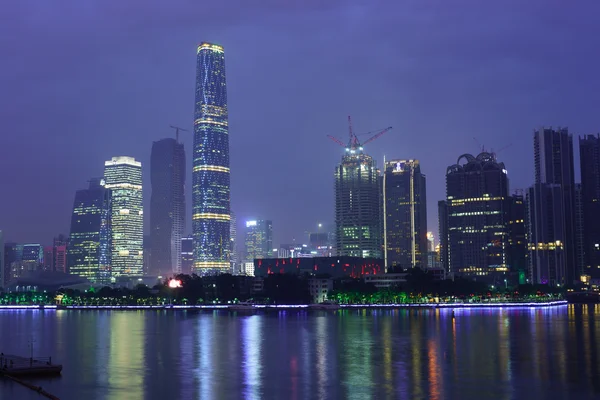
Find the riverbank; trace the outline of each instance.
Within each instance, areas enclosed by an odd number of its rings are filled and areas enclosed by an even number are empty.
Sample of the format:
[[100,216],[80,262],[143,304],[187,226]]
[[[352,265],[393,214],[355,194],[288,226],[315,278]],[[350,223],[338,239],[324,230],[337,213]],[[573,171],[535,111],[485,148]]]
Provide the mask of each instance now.
[[[521,302],[495,302],[473,303],[413,303],[391,304],[340,304],[338,309],[438,309],[479,308],[498,308],[549,307],[562,306],[568,304],[566,300],[555,300],[557,301]],[[38,305],[0,305],[0,310],[46,310],[50,311],[61,310],[228,310],[231,305],[214,304],[216,305],[154,305],[150,306],[136,305],[118,305],[114,306],[104,305],[71,305],[67,306],[47,305],[42,306]],[[251,306],[248,310],[274,310],[297,309],[312,309],[311,305],[304,304],[302,305],[266,305],[256,304]]]

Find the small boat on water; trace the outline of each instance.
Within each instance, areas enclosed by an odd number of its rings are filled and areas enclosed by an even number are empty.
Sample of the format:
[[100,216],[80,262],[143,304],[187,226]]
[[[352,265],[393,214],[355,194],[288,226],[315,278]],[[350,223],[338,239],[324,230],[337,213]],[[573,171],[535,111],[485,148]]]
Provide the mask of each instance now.
[[251,311],[255,311],[256,309],[253,303],[249,302],[239,302],[235,304],[233,304],[228,306],[228,310],[235,311],[247,311],[245,312]]
[[331,301],[324,301],[324,302],[316,304],[312,304],[308,307],[311,309],[320,310],[336,310],[340,308],[340,306],[338,303]]

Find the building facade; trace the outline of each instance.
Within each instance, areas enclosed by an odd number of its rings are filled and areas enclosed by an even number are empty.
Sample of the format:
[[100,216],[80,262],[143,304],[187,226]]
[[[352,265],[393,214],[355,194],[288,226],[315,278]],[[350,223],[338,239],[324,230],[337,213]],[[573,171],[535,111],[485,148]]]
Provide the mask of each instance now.
[[222,272],[229,272],[230,266],[229,254],[230,244],[230,181],[228,116],[226,82],[224,49],[220,46],[208,43],[201,43],[197,48],[197,63],[194,132],[193,173],[193,191],[192,196],[193,208],[194,262],[194,271],[200,274],[208,274]]
[[70,273],[86,278],[93,282],[106,283],[110,282],[111,237],[110,232],[110,191],[106,189],[102,178],[96,178],[89,181],[89,188],[76,191],[72,213],[69,240],[67,248],[67,261]]
[[188,275],[192,273],[193,268],[194,254],[193,249],[194,251],[193,244],[193,236],[187,236],[182,238],[181,243],[181,249],[182,269],[182,273]]
[[527,236],[526,219],[526,202],[522,191],[519,191],[508,198],[507,216],[508,218],[508,259],[511,273],[513,274],[513,282],[521,284],[528,284],[528,263],[527,244],[528,240]]
[[246,221],[245,242],[245,261],[252,263],[254,259],[273,258],[273,230],[272,221],[268,220],[252,220]]
[[9,281],[5,281],[5,251],[4,238],[2,230],[0,230],[0,289],[4,289]]
[[110,214],[111,228],[111,278],[143,276],[143,206],[142,183],[142,165],[132,157],[120,156],[122,157],[113,157],[110,161],[106,161],[104,171],[105,187],[110,190],[110,196],[111,210]]
[[231,216],[230,223],[230,273],[234,275],[238,274],[240,269],[238,263],[239,263],[237,251],[237,220],[234,213],[230,212]]
[[440,221],[440,237],[441,247],[445,254],[442,260],[451,276],[461,276],[495,284],[508,279],[509,266],[508,255],[508,236],[507,217],[508,183],[507,172],[503,163],[497,161],[494,154],[484,152],[475,157],[469,154],[460,155],[456,164],[448,167],[446,174],[446,200],[440,203],[440,218],[446,218]]
[[336,251],[339,256],[348,256],[370,258],[380,258],[382,254],[383,237],[379,173],[374,159],[370,156],[363,153],[361,149],[348,149],[342,157],[342,162],[335,168],[335,197]]
[[154,275],[170,276],[182,272],[181,259],[181,241],[185,227],[185,195],[184,191],[185,179],[185,153],[183,144],[172,138],[168,138],[153,142],[151,154],[151,186],[152,190],[150,205],[150,242],[151,252],[149,274]]
[[584,255],[584,273],[591,276],[595,279],[600,279],[600,224],[596,222],[600,220],[600,135],[587,135],[579,140],[581,174],[581,210],[583,217],[583,225],[582,225],[584,241],[582,246]]
[[428,264],[427,229],[426,178],[421,172],[419,160],[393,160],[385,162],[383,180],[384,234],[384,258],[388,267],[397,267],[406,268],[417,267],[426,268]]
[[527,202],[529,248],[529,273],[531,283],[557,285],[571,284],[580,277],[582,271],[577,271],[575,221],[575,190],[572,135],[565,129],[539,128],[534,134],[535,184],[528,190]]
[[368,275],[373,275],[384,274],[384,259],[376,259],[359,257],[343,256],[337,256],[333,257],[313,257],[254,259],[254,275],[259,277],[280,273],[305,274],[319,276],[326,274],[333,278],[344,277],[361,278]]

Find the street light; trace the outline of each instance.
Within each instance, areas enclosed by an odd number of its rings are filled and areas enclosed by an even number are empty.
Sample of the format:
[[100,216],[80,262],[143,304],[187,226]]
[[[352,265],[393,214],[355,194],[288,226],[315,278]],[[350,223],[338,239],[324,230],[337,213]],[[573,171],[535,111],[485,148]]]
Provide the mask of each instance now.
[[506,290],[507,288],[507,279],[504,279],[505,287]]

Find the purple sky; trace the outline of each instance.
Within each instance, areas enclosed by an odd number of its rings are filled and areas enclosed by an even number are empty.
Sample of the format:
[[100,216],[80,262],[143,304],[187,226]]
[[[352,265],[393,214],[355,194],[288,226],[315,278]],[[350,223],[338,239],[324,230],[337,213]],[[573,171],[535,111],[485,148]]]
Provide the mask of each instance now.
[[[48,243],[57,233],[68,233],[74,190],[86,187],[88,178],[102,174],[104,161],[118,155],[131,155],[144,162],[145,205],[150,204],[149,165],[151,141],[172,135],[170,123],[192,129],[193,117],[196,43],[210,41],[225,45],[229,103],[233,209],[241,220],[253,217],[273,219],[276,244],[288,242],[321,223],[333,221],[333,170],[344,150],[326,138],[327,133],[346,139],[346,115],[352,115],[357,133],[390,126],[395,128],[365,149],[381,163],[382,158],[418,158],[427,177],[429,229],[437,232],[437,201],[445,196],[444,170],[462,153],[479,151],[473,137],[490,149],[513,144],[497,156],[507,164],[512,189],[527,187],[533,180],[532,130],[541,125],[567,126],[575,135],[599,132],[600,54],[600,3],[596,0],[571,2],[548,0],[456,1],[354,1],[350,0],[246,1],[23,1],[6,2],[0,14],[0,226],[7,240]],[[191,136],[184,139],[188,161],[188,207],[191,202]]]

